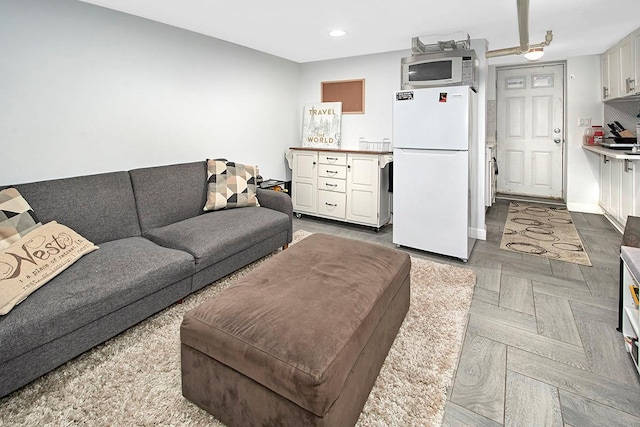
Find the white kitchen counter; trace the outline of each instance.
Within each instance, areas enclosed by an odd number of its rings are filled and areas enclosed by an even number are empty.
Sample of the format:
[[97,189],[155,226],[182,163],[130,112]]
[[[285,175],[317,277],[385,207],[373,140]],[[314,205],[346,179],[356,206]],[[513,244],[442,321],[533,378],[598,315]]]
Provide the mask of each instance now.
[[631,148],[624,150],[617,150],[605,148],[601,146],[597,145],[583,145],[583,150],[590,151],[597,154],[601,156],[605,156],[609,158],[623,160],[640,160],[640,151],[636,154],[628,154],[631,150]]
[[293,169],[293,152],[296,150],[314,152],[329,152],[346,153],[359,154],[380,155],[380,167],[383,168],[390,163],[393,162],[393,151],[364,150],[332,148],[308,147],[290,147],[288,151],[285,153],[285,157],[288,163],[290,169]]

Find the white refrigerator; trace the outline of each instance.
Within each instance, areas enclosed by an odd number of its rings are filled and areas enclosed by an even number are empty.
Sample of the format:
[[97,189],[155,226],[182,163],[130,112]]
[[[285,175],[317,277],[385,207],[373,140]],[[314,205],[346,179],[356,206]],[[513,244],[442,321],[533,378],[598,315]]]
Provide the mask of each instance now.
[[394,93],[393,108],[393,240],[394,244],[458,258],[467,262],[476,239],[470,237],[470,229],[472,209],[476,196],[470,185],[476,159],[476,133],[475,114],[476,94],[468,86],[453,86],[399,91]]

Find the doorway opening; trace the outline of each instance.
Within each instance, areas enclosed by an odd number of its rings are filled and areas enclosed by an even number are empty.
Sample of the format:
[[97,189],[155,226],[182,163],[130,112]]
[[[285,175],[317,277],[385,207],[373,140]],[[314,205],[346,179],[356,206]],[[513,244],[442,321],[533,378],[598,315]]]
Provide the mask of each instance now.
[[496,69],[496,133],[497,161],[500,172],[497,178],[497,197],[526,200],[543,200],[560,202],[564,201],[565,161],[565,65],[560,63],[535,65],[502,67]]

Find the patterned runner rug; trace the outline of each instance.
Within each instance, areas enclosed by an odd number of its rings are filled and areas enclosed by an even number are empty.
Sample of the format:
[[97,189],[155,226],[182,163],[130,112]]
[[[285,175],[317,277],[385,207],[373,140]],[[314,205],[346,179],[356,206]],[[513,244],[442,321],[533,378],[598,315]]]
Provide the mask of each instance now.
[[569,212],[564,206],[554,206],[537,203],[531,203],[511,201],[500,247],[500,249],[588,266],[592,265],[580,239]]

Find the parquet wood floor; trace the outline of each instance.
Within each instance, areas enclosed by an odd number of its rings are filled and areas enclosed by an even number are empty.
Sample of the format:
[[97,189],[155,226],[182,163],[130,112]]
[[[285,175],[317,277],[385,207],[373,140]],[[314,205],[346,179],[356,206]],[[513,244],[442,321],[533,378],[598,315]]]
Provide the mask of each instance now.
[[[601,215],[570,213],[593,265],[588,267],[500,250],[499,245],[508,209],[508,201],[499,200],[487,212],[487,240],[477,242],[468,262],[404,248],[412,256],[472,269],[476,272],[477,280],[464,343],[454,381],[445,410],[443,426],[640,426],[640,380],[623,345],[621,334],[617,330],[617,311],[620,233]],[[392,248],[392,226],[384,227],[379,233],[367,228],[313,218],[294,218],[294,229],[328,233],[378,243]]]

